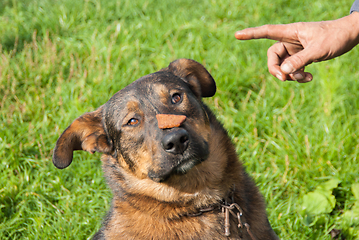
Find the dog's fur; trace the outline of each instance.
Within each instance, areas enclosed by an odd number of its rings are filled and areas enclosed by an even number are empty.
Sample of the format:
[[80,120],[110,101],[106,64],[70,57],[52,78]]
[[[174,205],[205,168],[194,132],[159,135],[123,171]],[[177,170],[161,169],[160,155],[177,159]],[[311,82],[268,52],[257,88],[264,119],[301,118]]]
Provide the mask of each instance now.
[[[65,130],[56,143],[53,159],[55,166],[62,169],[71,164],[74,150],[83,150],[93,153],[102,152],[103,169],[109,186],[113,192],[112,204],[101,229],[93,238],[98,239],[240,239],[251,239],[245,228],[237,229],[238,221],[231,216],[230,237],[224,235],[224,215],[219,207],[194,217],[201,209],[219,205],[225,199],[232,198],[243,210],[242,220],[249,224],[252,233],[258,239],[278,239],[267,219],[264,202],[254,182],[247,174],[237,158],[235,150],[225,130],[207,106],[202,102],[201,97],[212,97],[217,89],[212,77],[204,67],[196,61],[187,59],[180,59],[173,62],[166,68],[137,80],[117,93],[106,103],[93,112],[86,113],[78,118]],[[159,128],[157,114],[181,115],[185,120],[181,122],[180,126]]]

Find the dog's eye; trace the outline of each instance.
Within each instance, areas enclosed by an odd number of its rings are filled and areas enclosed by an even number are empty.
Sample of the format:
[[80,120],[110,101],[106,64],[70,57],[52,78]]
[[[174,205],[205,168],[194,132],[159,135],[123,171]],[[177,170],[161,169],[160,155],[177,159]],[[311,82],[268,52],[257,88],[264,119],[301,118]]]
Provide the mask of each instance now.
[[182,98],[180,94],[178,93],[176,93],[172,95],[172,100],[171,100],[173,104],[179,103],[180,102]]
[[127,125],[132,126],[137,125],[139,122],[139,120],[135,118],[131,118],[128,122]]

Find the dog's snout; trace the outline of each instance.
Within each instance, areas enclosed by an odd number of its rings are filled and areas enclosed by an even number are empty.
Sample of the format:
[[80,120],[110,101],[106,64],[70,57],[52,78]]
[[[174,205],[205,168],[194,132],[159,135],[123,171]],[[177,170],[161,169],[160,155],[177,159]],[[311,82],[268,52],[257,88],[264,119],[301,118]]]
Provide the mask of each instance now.
[[169,153],[177,154],[181,154],[187,149],[189,141],[189,136],[188,132],[184,129],[177,129],[171,131],[164,136],[162,140],[162,146],[165,151]]

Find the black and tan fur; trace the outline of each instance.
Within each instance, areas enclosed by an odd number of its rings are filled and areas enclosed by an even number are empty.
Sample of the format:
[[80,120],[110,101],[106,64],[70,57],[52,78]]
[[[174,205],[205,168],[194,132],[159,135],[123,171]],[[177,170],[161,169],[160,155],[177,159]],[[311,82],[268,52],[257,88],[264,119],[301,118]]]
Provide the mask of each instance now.
[[[201,97],[212,97],[216,90],[214,79],[201,64],[189,59],[180,59],[173,62],[166,68],[137,80],[117,93],[106,103],[93,112],[86,113],[75,120],[64,132],[57,141],[54,151],[53,162],[57,168],[65,168],[71,164],[74,150],[84,150],[90,152],[102,152],[103,169],[109,186],[113,193],[112,205],[99,232],[94,237],[94,239],[237,239],[241,236],[245,239],[251,239],[245,230],[238,230],[235,218],[231,217],[230,237],[224,236],[224,217],[220,208],[195,216],[191,215],[208,206],[217,206],[224,199],[231,197],[243,210],[243,220],[249,224],[256,239],[278,239],[267,219],[264,201],[255,184],[245,171],[225,130],[207,106],[201,101]],[[178,127],[159,129],[156,114],[184,115],[187,119]]]

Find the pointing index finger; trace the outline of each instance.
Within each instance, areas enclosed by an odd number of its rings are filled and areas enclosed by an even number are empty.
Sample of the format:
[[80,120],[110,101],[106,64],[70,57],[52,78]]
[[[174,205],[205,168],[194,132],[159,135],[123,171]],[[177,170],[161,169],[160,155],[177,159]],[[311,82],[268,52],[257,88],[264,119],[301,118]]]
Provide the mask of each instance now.
[[288,24],[284,25],[264,25],[259,27],[249,28],[238,31],[235,33],[235,37],[239,40],[243,40],[260,39],[264,38],[269,39],[280,41],[288,41],[292,42],[295,37],[295,26],[294,28],[292,24]]

